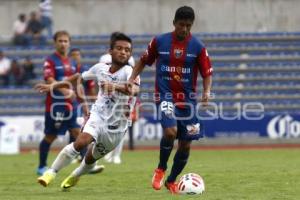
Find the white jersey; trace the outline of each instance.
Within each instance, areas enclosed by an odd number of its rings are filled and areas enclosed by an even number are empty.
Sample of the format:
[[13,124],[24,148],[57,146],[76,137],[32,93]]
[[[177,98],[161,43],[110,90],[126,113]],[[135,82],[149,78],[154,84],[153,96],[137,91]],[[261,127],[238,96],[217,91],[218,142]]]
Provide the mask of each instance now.
[[[129,96],[117,91],[109,94],[105,93],[99,86],[99,90],[96,102],[92,105],[91,113],[97,114],[99,118],[103,120],[104,124],[101,124],[110,132],[125,132],[130,124],[130,113],[134,106],[135,102],[135,98]],[[100,87],[101,81],[107,81],[120,84],[125,83],[129,80],[133,69],[130,65],[126,65],[117,71],[113,73],[109,73],[110,65],[103,63],[98,63],[82,74],[83,80],[96,80],[96,81]]]
[[[111,54],[107,53],[107,54],[102,55],[99,60],[100,64],[101,63],[111,64],[112,63],[112,59]],[[128,64],[133,67],[135,66],[135,61],[133,57],[134,56],[131,56],[128,61]]]

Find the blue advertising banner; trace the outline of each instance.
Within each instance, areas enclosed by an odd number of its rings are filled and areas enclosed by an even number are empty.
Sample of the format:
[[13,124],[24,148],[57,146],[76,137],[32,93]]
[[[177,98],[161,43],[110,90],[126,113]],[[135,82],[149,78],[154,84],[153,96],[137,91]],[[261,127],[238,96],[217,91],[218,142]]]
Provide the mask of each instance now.
[[[300,115],[291,115],[287,114],[281,115],[275,115],[267,114],[258,119],[254,119],[242,117],[238,119],[227,119],[221,118],[209,120],[204,120],[205,132],[205,137],[211,137],[209,138],[220,137],[268,137],[273,139],[280,138],[300,138]],[[138,123],[136,124],[137,140],[146,140],[157,139],[162,136],[162,131],[159,122],[150,116],[144,116],[138,120]]]

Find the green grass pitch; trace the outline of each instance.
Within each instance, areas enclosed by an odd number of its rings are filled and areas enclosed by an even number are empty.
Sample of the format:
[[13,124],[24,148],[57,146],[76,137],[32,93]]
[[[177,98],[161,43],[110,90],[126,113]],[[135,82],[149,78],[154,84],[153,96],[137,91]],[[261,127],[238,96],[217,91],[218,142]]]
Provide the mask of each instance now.
[[[203,195],[193,196],[171,196],[164,187],[160,191],[156,191],[151,188],[151,183],[152,173],[157,164],[158,156],[158,150],[136,151],[125,151],[122,156],[123,162],[121,165],[106,164],[106,169],[100,174],[83,176],[76,187],[72,188],[70,192],[62,192],[59,187],[61,182],[78,164],[73,164],[61,171],[55,180],[49,187],[45,188],[37,184],[35,170],[37,164],[38,156],[36,153],[26,153],[18,155],[0,155],[0,200],[69,200],[138,200],[193,199],[218,200],[296,200],[300,199],[300,149],[278,149],[276,150],[192,150],[189,162],[181,175],[185,173],[192,172],[200,174],[204,179],[206,186],[206,190]],[[53,161],[54,157],[56,153],[51,153],[49,161]]]

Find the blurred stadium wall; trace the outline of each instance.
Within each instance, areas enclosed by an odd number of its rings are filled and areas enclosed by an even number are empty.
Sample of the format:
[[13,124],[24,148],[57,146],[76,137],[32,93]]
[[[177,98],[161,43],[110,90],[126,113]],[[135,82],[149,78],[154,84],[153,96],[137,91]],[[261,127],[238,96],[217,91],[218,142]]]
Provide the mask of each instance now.
[[[197,17],[193,30],[197,32],[249,32],[272,31],[300,31],[300,15],[298,10],[300,6],[300,0],[199,0],[108,0],[53,0],[53,8],[54,30],[62,29],[66,29],[73,34],[108,34],[115,30],[120,30],[125,32],[134,34],[155,33],[169,31],[172,27],[172,21],[175,9],[182,5],[189,5],[196,9]],[[38,9],[38,0],[0,0],[0,15],[1,19],[0,24],[1,35],[10,36],[12,33],[12,25],[18,14],[23,12],[28,13],[31,11]]]

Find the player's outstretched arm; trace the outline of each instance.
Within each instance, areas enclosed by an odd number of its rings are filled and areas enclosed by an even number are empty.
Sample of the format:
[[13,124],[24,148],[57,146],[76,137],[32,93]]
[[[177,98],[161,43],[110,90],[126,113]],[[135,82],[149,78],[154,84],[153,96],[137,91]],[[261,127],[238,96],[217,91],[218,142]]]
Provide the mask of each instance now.
[[131,83],[134,83],[134,81],[137,77],[143,70],[145,66],[145,65],[140,59],[133,68],[132,74],[131,75],[128,81]]
[[139,90],[139,86],[135,84],[130,84],[135,86],[131,86],[132,89],[129,90],[128,85],[128,83],[120,84],[113,83],[106,81],[102,81],[100,85],[103,91],[107,93],[109,93],[117,91],[130,96],[136,96],[138,94]]
[[34,86],[34,88],[38,91],[42,93],[48,92],[52,89],[57,89],[66,88],[71,89],[73,84],[77,83],[80,79],[80,74],[78,73],[75,74],[69,77],[62,81],[57,81],[53,78],[48,78],[46,82],[48,83],[39,83]]

